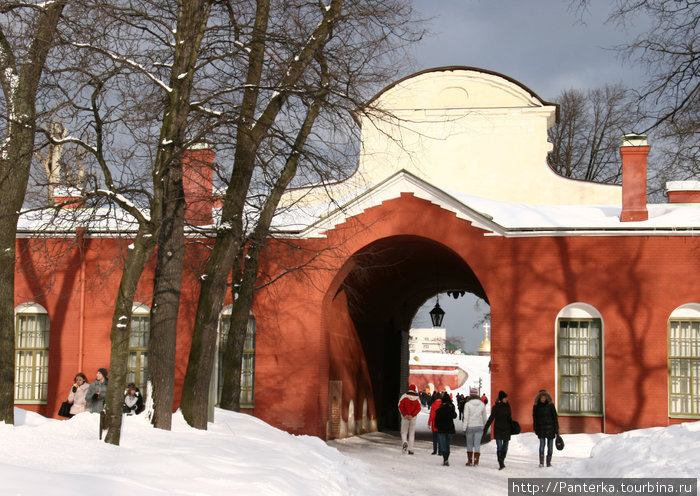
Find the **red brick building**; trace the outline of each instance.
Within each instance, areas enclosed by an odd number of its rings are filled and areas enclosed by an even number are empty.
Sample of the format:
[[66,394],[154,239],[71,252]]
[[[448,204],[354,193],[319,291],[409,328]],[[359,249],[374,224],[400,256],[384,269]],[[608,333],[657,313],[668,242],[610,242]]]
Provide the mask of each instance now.
[[[507,77],[479,69],[451,67],[422,72],[393,84],[373,100],[378,107],[391,111],[392,119],[363,115],[363,149],[355,175],[326,189],[291,190],[285,202],[295,207],[279,217],[260,267],[261,280],[289,272],[255,295],[248,358],[246,401],[250,413],[284,430],[330,438],[396,425],[396,404],[408,374],[407,336],[413,317],[424,301],[439,291],[466,290],[486,299],[491,309],[491,393],[507,390],[515,418],[528,430],[533,397],[542,387],[553,393],[563,432],[615,432],[700,418],[700,244],[696,235],[700,224],[698,203],[646,204],[646,144],[635,136],[622,144],[624,186],[594,184],[559,177],[548,168],[546,131],[556,117],[556,107]],[[110,325],[121,257],[129,244],[128,227],[87,226],[39,237],[27,221],[19,232],[16,295],[18,345],[17,405],[52,417],[67,393],[74,374],[83,369],[91,378],[98,367],[108,366]],[[197,272],[207,253],[199,244],[189,246],[180,316],[176,377],[177,399],[183,381],[198,290]],[[142,278],[135,317],[131,370],[136,379],[147,365],[147,318],[154,270],[151,265]],[[693,185],[681,185],[670,198],[694,202]],[[201,227],[217,221],[207,217],[212,202],[197,210]],[[305,270],[287,271],[303,263]]]

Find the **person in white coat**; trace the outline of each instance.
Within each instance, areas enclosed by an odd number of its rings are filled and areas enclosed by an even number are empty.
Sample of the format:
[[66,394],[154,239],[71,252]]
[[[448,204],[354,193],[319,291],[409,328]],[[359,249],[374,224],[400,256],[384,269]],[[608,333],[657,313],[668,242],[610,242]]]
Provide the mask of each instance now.
[[86,394],[89,388],[89,384],[87,378],[84,373],[80,372],[75,376],[73,385],[67,399],[70,404],[71,402],[70,415],[72,416],[87,411]]
[[485,406],[478,394],[478,390],[473,386],[470,390],[470,395],[464,407],[464,414],[462,427],[466,437],[466,445],[468,458],[466,466],[478,466],[480,454],[480,446],[483,429],[488,417]]

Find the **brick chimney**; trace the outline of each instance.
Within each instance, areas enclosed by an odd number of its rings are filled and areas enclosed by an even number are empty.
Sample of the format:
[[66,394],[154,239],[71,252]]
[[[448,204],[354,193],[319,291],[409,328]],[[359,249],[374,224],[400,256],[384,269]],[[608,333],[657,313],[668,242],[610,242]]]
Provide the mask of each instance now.
[[647,159],[650,147],[647,143],[647,136],[641,135],[629,134],[622,137],[621,141],[620,153],[622,160],[622,175],[623,179],[622,192],[622,209],[619,220],[623,222],[636,221],[643,221],[648,219],[647,202]]
[[687,181],[671,181],[666,183],[668,198],[669,203],[700,203],[700,181],[694,180]]
[[72,187],[58,186],[53,189],[53,197],[54,203],[64,209],[75,209],[83,206],[84,197],[83,199],[81,189]]
[[196,143],[183,153],[183,186],[186,203],[185,218],[187,223],[193,225],[209,225],[213,223],[212,210],[214,205],[213,190],[213,174],[215,154],[208,144]]

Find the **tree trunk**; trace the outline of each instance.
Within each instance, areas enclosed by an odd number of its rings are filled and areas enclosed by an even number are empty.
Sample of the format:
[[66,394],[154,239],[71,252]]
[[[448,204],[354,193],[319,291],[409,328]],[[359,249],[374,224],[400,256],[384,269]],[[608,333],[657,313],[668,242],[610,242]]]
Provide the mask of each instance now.
[[67,0],[60,0],[41,7],[30,44],[25,55],[25,60],[19,69],[15,66],[18,62],[4,33],[0,29],[0,82],[4,93],[7,111],[7,142],[0,146],[0,232],[0,422],[14,424],[15,328],[14,304],[15,244],[18,218],[24,200],[34,147],[36,110],[35,101],[45,62],[54,39],[59,21]]
[[153,405],[153,415],[151,422],[155,427],[167,430],[171,429],[174,392],[174,380],[177,328],[184,259],[184,214],[185,206],[182,179],[182,161],[177,159],[179,166],[174,165],[169,170],[165,183],[163,220],[158,241],[157,263],[154,281],[154,295],[151,316],[148,375]]
[[234,303],[231,316],[231,322],[225,352],[222,394],[220,404],[221,408],[234,411],[240,411],[242,360],[251,306],[253,301],[258,263],[257,265],[258,255],[253,258],[247,258],[240,286],[233,299]]
[[[238,122],[232,175],[224,200],[221,221],[227,228],[219,231],[205,271],[205,282],[202,286],[198,305],[192,344],[182,397],[181,408],[186,421],[195,428],[207,429],[208,394],[215,356],[218,321],[225,297],[225,284],[232,267],[234,257],[242,248],[244,237],[242,222],[248,189],[255,168],[257,152],[262,141],[267,136],[289,95],[288,91],[276,93],[260,113],[257,108],[258,96],[264,63],[265,39],[270,13],[269,0],[258,0],[253,40],[250,46],[245,89]],[[319,23],[313,34],[287,70],[280,87],[291,88],[300,79],[314,59],[320,57],[333,25],[340,17],[343,0],[333,0],[325,10],[323,22]],[[258,222],[258,226],[268,226],[279,199],[268,199],[266,210],[263,214],[271,217]],[[295,165],[306,138],[295,144],[290,154]],[[278,181],[277,186],[291,179],[286,171]],[[300,133],[311,131],[305,127],[309,120],[308,115]],[[267,234],[267,228],[260,229],[256,225],[256,232]],[[236,356],[232,360],[239,363],[242,356]],[[270,196],[283,194],[283,189]],[[254,286],[256,273],[251,276]],[[255,235],[253,239],[263,239]],[[315,115],[310,122],[312,126]],[[322,57],[319,62],[323,65]]]
[[228,278],[233,260],[240,245],[234,240],[231,231],[220,234],[205,268],[204,279],[200,292],[189,358],[181,400],[181,411],[188,424],[196,428],[206,430],[208,418],[208,401],[209,389],[215,356],[219,314],[223,306]]
[[[225,366],[221,401],[220,406],[227,410],[240,411],[242,361],[250,311],[253,301],[258,271],[258,262],[264,240],[268,237],[270,225],[283,194],[296,174],[301,155],[328,93],[329,74],[325,59],[320,52],[316,58],[319,63],[321,76],[320,87],[309,109],[288,156],[284,167],[267,197],[254,231],[251,242],[246,247],[242,247],[237,260],[245,260],[238,290],[232,299],[234,303],[231,318],[231,323],[225,353]],[[247,248],[245,257],[243,253],[243,248]]]
[[164,170],[163,185],[163,219],[158,239],[158,251],[154,285],[154,296],[151,314],[151,330],[149,346],[149,364],[148,373],[153,402],[153,416],[151,420],[155,427],[170,430],[172,418],[177,327],[184,260],[184,226],[185,204],[183,185],[183,154],[190,107],[189,101],[193,83],[194,68],[209,15],[210,0],[191,0],[181,3],[178,13],[174,61],[171,73],[169,100],[164,119],[161,143],[172,142],[172,146],[162,148],[161,161]]
[[104,439],[107,443],[118,445],[120,440],[122,416],[123,393],[125,389],[129,349],[129,340],[131,327],[132,307],[138,283],[147,261],[155,246],[154,236],[158,231],[149,225],[152,230],[142,227],[133,243],[129,248],[116,301],[112,324],[111,337],[110,371],[107,396],[105,403],[105,412],[101,435],[106,431]]

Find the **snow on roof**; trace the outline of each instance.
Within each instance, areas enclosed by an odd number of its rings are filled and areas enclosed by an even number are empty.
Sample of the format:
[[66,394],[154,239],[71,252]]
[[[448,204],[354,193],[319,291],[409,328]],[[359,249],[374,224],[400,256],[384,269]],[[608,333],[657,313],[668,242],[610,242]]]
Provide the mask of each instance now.
[[649,219],[645,221],[631,222],[620,222],[621,205],[532,205],[491,200],[474,196],[456,195],[458,200],[508,230],[564,230],[645,230],[692,230],[700,228],[700,205],[692,204],[648,204]]
[[442,190],[426,182],[409,172],[402,170],[390,177],[355,192],[354,196],[309,206],[291,207],[275,220],[275,227],[282,231],[300,231],[304,235],[317,235],[343,222],[351,216],[408,192],[456,213],[458,217],[468,220],[473,224],[496,235],[511,236],[529,236],[567,234],[609,235],[611,230],[621,234],[664,234],[675,233],[687,235],[687,231],[700,230],[700,204],[648,204],[649,220],[636,222],[620,222],[621,205],[540,205],[510,202],[485,198],[453,191]]
[[[410,193],[453,212],[492,235],[513,236],[592,235],[628,234],[688,235],[689,231],[700,230],[700,204],[648,204],[649,220],[636,222],[620,222],[621,205],[539,205],[502,201],[440,189],[407,171],[402,170],[383,180],[353,192],[344,198],[308,203],[299,202],[279,210],[270,229],[280,235],[306,237],[323,236],[325,232],[344,222],[350,217],[390,199],[398,198],[403,193]],[[104,207],[94,210],[84,208],[36,211],[22,214],[18,226],[20,232],[50,232],[73,231],[77,226],[87,227],[90,232],[114,233],[137,230],[137,224],[127,213],[116,207]],[[220,209],[214,208],[212,230],[219,225]],[[208,228],[202,225],[198,229]]]

